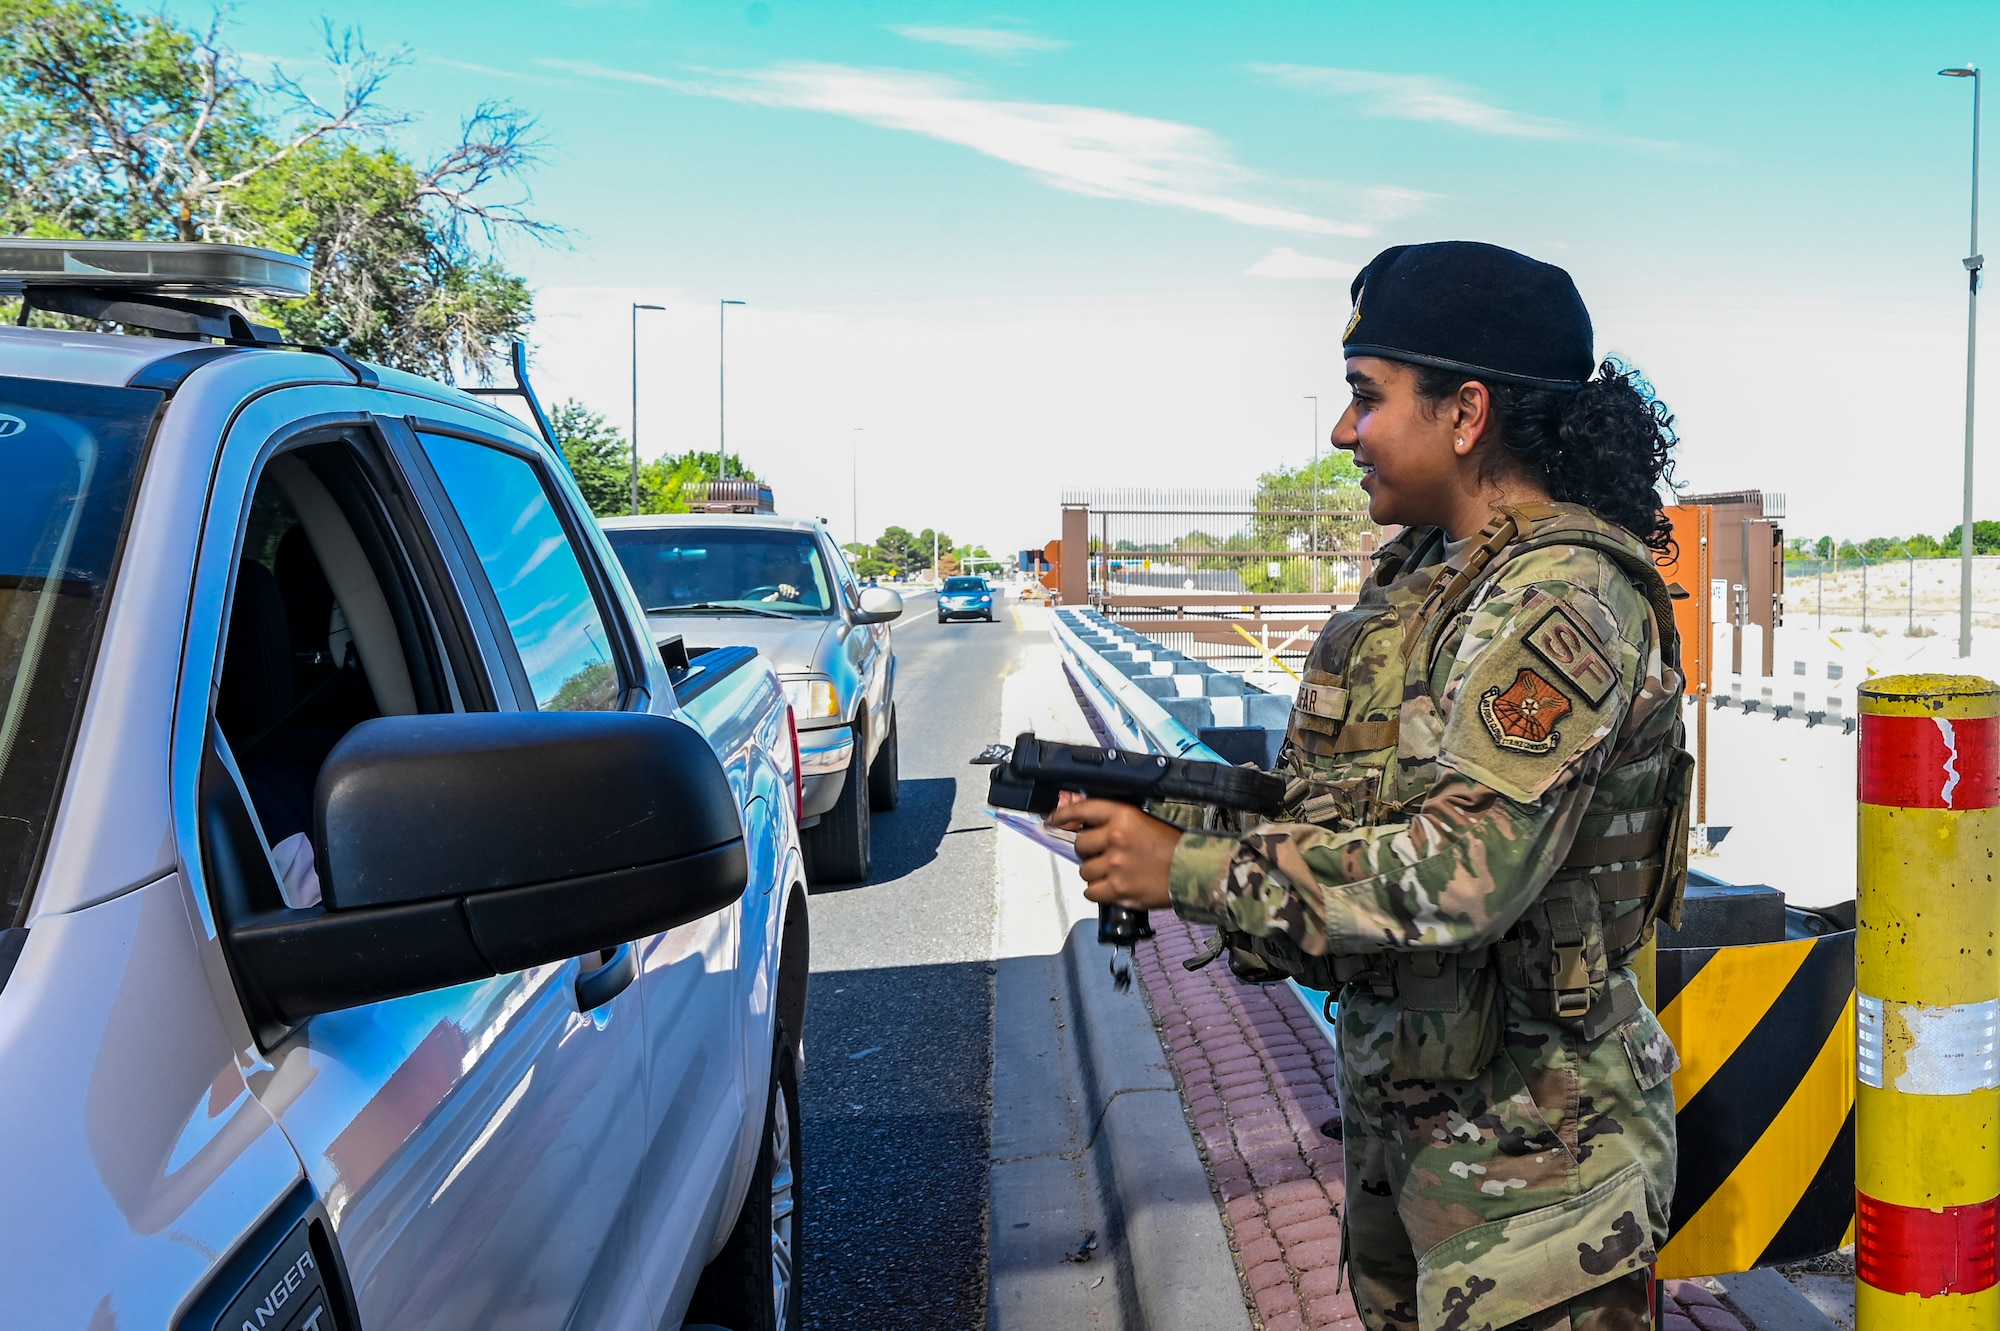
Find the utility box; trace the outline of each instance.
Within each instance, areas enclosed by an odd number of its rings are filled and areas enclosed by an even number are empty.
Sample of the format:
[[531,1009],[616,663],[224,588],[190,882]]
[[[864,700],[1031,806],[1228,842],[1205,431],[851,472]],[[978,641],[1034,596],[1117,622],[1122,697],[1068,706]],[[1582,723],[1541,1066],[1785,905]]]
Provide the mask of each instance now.
[[1065,504],[1061,511],[1060,558],[1057,565],[1058,595],[1063,604],[1077,606],[1089,604],[1089,510],[1087,506]]
[[[1770,492],[1748,490],[1679,496],[1683,505],[1711,507],[1710,578],[1727,584],[1727,622],[1732,628],[1730,673],[1745,674],[1742,629],[1752,624],[1762,628],[1762,653],[1756,674],[1767,677],[1773,674],[1775,645],[1773,629],[1782,626],[1784,587],[1782,519],[1785,515],[1785,496]],[[1688,587],[1690,594],[1706,594],[1707,588]]]

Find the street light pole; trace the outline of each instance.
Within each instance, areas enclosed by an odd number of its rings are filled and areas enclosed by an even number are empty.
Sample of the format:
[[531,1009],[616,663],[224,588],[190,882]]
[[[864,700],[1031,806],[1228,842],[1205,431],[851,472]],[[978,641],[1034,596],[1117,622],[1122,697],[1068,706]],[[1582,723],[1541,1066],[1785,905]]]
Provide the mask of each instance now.
[[1979,67],[1971,65],[1937,71],[1942,76],[1973,79],[1973,121],[1969,257],[1962,261],[1968,273],[1968,326],[1964,462],[1963,524],[1961,538],[1961,592],[1959,656],[1963,659],[1971,655],[1973,586],[1974,514],[1973,494],[1977,292],[1983,261],[1978,245],[1979,123],[1981,80]]
[[642,309],[660,311],[665,309],[660,305],[633,302],[631,306],[631,346],[632,394],[630,441],[630,507],[632,516],[637,516],[639,512],[638,442],[638,370],[636,336],[637,312]]
[[1313,403],[1313,436],[1311,496],[1312,512],[1309,540],[1309,583],[1311,590],[1317,592],[1319,588],[1319,571],[1317,555],[1319,480],[1317,465],[1320,445],[1318,418],[1319,402],[1317,395],[1303,395]]
[[732,305],[745,305],[745,301],[724,299],[719,301],[719,354],[718,383],[719,397],[718,420],[718,467],[720,480],[727,480],[726,419],[726,308]]
[[[858,435],[864,431],[864,427],[854,427],[851,442],[851,519],[852,541],[857,547],[861,544],[859,535],[858,518]],[[860,558],[857,550],[856,559]]]

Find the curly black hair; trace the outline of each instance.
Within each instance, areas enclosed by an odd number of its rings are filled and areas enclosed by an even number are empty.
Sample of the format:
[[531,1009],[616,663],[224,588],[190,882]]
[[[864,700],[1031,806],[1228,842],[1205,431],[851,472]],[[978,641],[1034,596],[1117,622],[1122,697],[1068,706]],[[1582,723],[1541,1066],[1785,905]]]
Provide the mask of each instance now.
[[[1656,554],[1666,556],[1673,547],[1672,529],[1663,507],[1661,488],[1672,489],[1673,449],[1678,442],[1673,417],[1641,374],[1613,359],[1606,359],[1580,391],[1560,391],[1489,382],[1493,428],[1504,451],[1491,457],[1489,466],[1540,481],[1555,501],[1578,504],[1627,529]],[[1463,372],[1415,365],[1417,394],[1430,405],[1440,407],[1472,377]]]

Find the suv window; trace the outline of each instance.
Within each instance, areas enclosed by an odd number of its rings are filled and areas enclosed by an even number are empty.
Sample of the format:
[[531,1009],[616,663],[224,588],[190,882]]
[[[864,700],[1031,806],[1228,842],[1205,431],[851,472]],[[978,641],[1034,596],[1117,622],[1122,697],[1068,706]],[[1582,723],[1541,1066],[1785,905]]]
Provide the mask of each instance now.
[[942,589],[945,593],[979,593],[991,590],[983,578],[973,577],[951,577],[946,580]]
[[614,710],[622,691],[608,629],[577,553],[535,465],[502,449],[450,436],[424,433],[418,436],[480,562],[540,710]]
[[99,637],[110,577],[132,499],[149,427],[162,396],[156,392],[0,377],[0,928],[17,923],[55,808],[89,666]]

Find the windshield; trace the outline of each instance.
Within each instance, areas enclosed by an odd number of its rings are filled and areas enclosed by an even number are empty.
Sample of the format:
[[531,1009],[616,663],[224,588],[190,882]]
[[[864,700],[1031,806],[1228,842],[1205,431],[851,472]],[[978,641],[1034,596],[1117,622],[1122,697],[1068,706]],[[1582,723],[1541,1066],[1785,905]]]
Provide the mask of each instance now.
[[20,923],[53,812],[101,621],[109,578],[128,510],[149,425],[163,395],[150,391],[0,378],[0,927]]
[[791,616],[826,616],[833,611],[832,582],[813,533],[794,530],[707,527],[611,528],[605,533],[647,613],[736,611]]
[[982,578],[966,577],[951,577],[946,580],[942,590],[947,593],[978,593],[990,590]]

